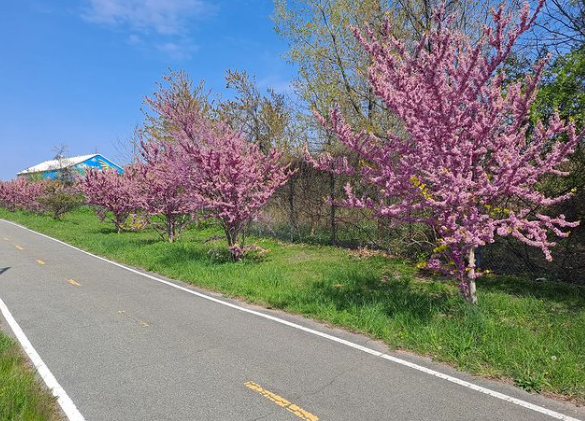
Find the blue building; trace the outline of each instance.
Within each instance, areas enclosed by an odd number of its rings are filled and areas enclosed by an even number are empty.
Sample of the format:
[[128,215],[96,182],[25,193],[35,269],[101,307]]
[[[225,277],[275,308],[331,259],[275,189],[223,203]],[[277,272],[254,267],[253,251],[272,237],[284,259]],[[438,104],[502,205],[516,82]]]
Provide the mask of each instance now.
[[63,157],[43,162],[28,168],[18,173],[18,177],[23,177],[32,180],[48,179],[53,180],[63,179],[65,176],[71,178],[84,175],[88,169],[96,169],[101,171],[110,170],[115,170],[120,174],[124,172],[123,168],[99,154],[78,156],[67,158]]

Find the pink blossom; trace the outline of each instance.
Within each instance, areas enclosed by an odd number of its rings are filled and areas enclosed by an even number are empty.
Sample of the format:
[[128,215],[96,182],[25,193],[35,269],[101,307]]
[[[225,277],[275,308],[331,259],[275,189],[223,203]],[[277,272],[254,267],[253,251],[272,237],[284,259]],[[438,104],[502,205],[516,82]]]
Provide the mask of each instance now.
[[187,170],[188,166],[180,149],[175,144],[158,142],[154,140],[141,143],[143,162],[136,166],[143,210],[149,217],[151,225],[165,238],[172,243],[188,224],[193,221],[195,213],[200,210],[201,206],[189,191],[187,183]]
[[203,144],[195,144],[186,140],[180,143],[186,155],[186,159],[189,164],[189,189],[196,202],[211,216],[220,222],[224,230],[233,260],[239,260],[244,246],[245,230],[252,219],[258,216],[261,207],[270,199],[277,189],[286,183],[291,173],[287,165],[281,165],[281,153],[273,149],[268,155],[264,155],[255,144],[248,142],[243,134],[232,130],[227,124],[219,124],[214,130],[214,134]]
[[250,222],[259,215],[261,209],[279,187],[285,184],[291,173],[287,165],[281,165],[281,153],[274,149],[267,154],[262,153],[255,144],[250,143],[240,131],[234,129],[225,121],[212,119],[204,115],[201,104],[185,100],[179,93],[172,89],[161,88],[157,93],[146,101],[165,123],[170,139],[162,146],[150,145],[146,149],[170,155],[171,162],[168,177],[174,177],[176,181],[166,180],[171,187],[177,183],[186,189],[186,194],[180,194],[180,200],[186,208],[201,209],[204,217],[210,217],[219,221],[225,233],[232,260],[239,260],[243,254],[246,229]]
[[79,190],[83,192],[86,198],[88,204],[97,206],[103,218],[110,217],[118,232],[122,231],[124,223],[130,214],[140,209],[143,205],[143,198],[139,186],[136,170],[130,167],[123,174],[119,174],[115,170],[105,171],[90,170],[78,183]]
[[[382,98],[389,111],[403,121],[402,134],[388,132],[383,140],[370,133],[354,131],[336,108],[332,110],[328,119],[318,116],[327,129],[332,130],[343,144],[367,163],[359,171],[362,184],[375,187],[377,198],[355,196],[351,186],[347,187],[346,206],[371,208],[376,216],[390,219],[396,223],[421,222],[431,226],[440,238],[439,250],[430,261],[432,267],[438,267],[438,258],[442,260],[442,268],[458,277],[463,294],[468,292],[477,274],[473,260],[473,249],[494,241],[495,236],[512,236],[529,245],[540,248],[547,258],[551,259],[550,249],[555,243],[548,236],[567,237],[569,228],[578,225],[561,216],[554,218],[537,213],[533,210],[555,204],[569,198],[571,193],[556,197],[547,197],[536,189],[537,184],[546,174],[563,175],[560,169],[585,133],[577,135],[573,123],[565,124],[556,113],[547,123],[540,122],[529,131],[529,112],[545,62],[541,61],[536,64],[532,75],[521,81],[509,83],[502,68],[519,36],[529,29],[543,4],[541,0],[534,15],[526,3],[515,26],[501,5],[493,14],[493,25],[485,28],[480,41],[472,45],[466,35],[450,28],[450,19],[443,20],[443,10],[439,10],[432,31],[411,51],[391,33],[389,19],[380,36],[369,29],[353,31],[372,61],[368,76],[374,92]],[[331,157],[312,159],[317,167],[330,171]]]
[[45,191],[45,183],[41,181],[29,181],[24,178],[18,178],[14,180],[6,182],[0,182],[0,205],[12,211],[19,209],[28,210],[34,212],[42,212],[42,206],[39,200]]

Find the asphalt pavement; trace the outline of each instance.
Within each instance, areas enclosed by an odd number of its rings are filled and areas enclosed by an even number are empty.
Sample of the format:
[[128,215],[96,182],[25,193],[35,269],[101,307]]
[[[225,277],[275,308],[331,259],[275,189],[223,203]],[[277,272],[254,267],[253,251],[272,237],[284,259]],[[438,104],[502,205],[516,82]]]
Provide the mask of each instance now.
[[0,219],[0,299],[5,305],[1,327],[21,340],[25,336],[30,346],[45,364],[44,373],[49,372],[83,419],[90,421],[237,420],[297,421],[302,420],[482,421],[509,420],[527,421],[564,420],[585,420],[585,411],[570,404],[527,393],[511,385],[474,377],[410,354],[389,352],[384,345],[365,337],[325,326],[304,318],[262,309],[138,270],[131,270],[87,254]]

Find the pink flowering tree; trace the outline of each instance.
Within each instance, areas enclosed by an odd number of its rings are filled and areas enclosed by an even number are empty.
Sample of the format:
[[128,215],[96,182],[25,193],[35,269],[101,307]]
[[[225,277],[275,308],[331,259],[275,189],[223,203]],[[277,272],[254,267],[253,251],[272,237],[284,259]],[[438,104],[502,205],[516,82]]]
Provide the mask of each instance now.
[[10,210],[11,206],[9,195],[9,182],[0,181],[0,207]]
[[563,215],[550,217],[539,210],[567,199],[572,193],[546,198],[537,188],[539,180],[548,175],[564,175],[560,169],[584,134],[577,135],[572,124],[564,124],[556,114],[548,121],[529,126],[529,112],[545,62],[536,63],[533,74],[518,82],[509,82],[502,68],[519,36],[529,29],[543,1],[533,15],[526,3],[515,24],[512,16],[504,13],[502,6],[493,12],[493,24],[484,28],[482,38],[474,44],[462,33],[451,29],[450,18],[443,19],[443,10],[439,11],[432,31],[412,50],[391,35],[389,20],[380,37],[368,29],[361,31],[355,28],[355,35],[372,59],[369,77],[372,88],[382,99],[390,112],[402,120],[402,126],[382,138],[366,131],[356,132],[348,125],[339,111],[334,109],[328,117],[317,116],[325,127],[333,132],[345,146],[360,158],[360,168],[350,168],[346,162],[335,163],[327,156],[310,160],[319,168],[330,171],[333,165],[342,172],[358,172],[362,181],[358,189],[378,192],[376,197],[363,196],[348,184],[345,205],[371,209],[376,216],[390,219],[394,223],[425,223],[436,232],[439,242],[428,264],[429,268],[445,271],[457,279],[463,296],[470,302],[477,302],[475,280],[481,274],[476,270],[475,249],[493,241],[496,236],[511,236],[524,243],[541,249],[551,261],[550,247],[556,245],[550,236],[567,237],[569,227],[575,227],[577,222],[568,222]]
[[18,178],[14,180],[0,183],[0,204],[12,212],[18,209],[27,210],[34,212],[41,212],[43,208],[39,200],[45,191],[45,183],[37,181],[29,181],[23,178]]
[[248,142],[242,133],[234,131],[226,124],[215,125],[212,136],[206,139],[204,145],[186,141],[180,142],[190,166],[189,179],[190,192],[198,204],[211,216],[220,222],[225,233],[232,260],[239,260],[244,252],[246,227],[259,213],[261,208],[273,195],[277,189],[286,183],[291,174],[288,165],[281,165],[281,153],[273,149],[266,155],[261,152],[256,145]]
[[10,211],[16,211],[20,202],[20,191],[16,188],[16,184],[18,180],[11,180],[13,181],[0,182],[0,205]]
[[119,234],[123,230],[124,224],[130,215],[143,207],[143,199],[135,169],[129,166],[123,174],[118,174],[118,172],[113,170],[105,171],[90,170],[78,183],[78,189],[84,193],[87,203],[98,207],[98,211],[103,219],[109,218],[114,224]]
[[167,143],[166,148],[181,157],[179,171],[180,176],[186,175],[186,183],[188,196],[197,209],[201,209],[204,217],[210,217],[218,220],[224,230],[232,260],[239,260],[244,253],[246,228],[251,221],[258,216],[262,207],[272,196],[278,188],[285,184],[291,174],[287,165],[281,165],[281,153],[274,149],[264,154],[253,144],[248,142],[242,133],[231,128],[229,124],[217,116],[213,117],[205,96],[193,94],[185,95],[185,88],[181,89],[171,83],[169,89],[161,85],[159,91],[145,101],[157,116],[165,133],[162,141]]
[[143,203],[143,209],[149,218],[149,222],[162,238],[172,242],[178,237],[187,225],[193,221],[197,212],[200,208],[199,204],[189,192],[186,184],[187,180],[187,174],[185,170],[188,166],[176,144],[161,142],[152,140],[141,143],[143,163],[137,166],[137,172],[139,176],[140,190]]

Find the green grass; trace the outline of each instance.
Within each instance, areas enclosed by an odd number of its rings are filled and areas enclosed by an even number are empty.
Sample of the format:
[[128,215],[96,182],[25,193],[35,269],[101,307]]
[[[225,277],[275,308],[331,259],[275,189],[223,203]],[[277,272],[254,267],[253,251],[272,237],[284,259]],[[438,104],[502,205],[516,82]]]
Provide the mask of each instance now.
[[205,241],[219,232],[213,227],[189,230],[175,245],[161,242],[153,231],[116,234],[110,225],[99,222],[89,209],[81,209],[59,221],[43,216],[0,211],[0,217],[12,220],[95,253],[202,287],[266,306],[304,315],[383,340],[391,347],[414,351],[454,365],[460,369],[485,376],[511,379],[524,389],[556,394],[585,403],[585,288],[543,282],[537,283],[513,278],[485,277],[478,282],[480,305],[475,307],[462,302],[455,286],[422,278],[408,262],[381,256],[361,256],[343,249],[325,246],[286,243],[264,238],[253,238],[249,240],[266,250],[266,254],[235,263],[228,261],[226,249],[221,241]]
[[20,353],[17,344],[0,331],[0,421],[47,421],[59,419],[54,400],[46,390],[42,390],[38,384],[32,370],[25,359]]

